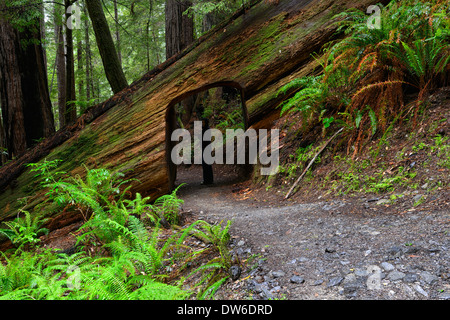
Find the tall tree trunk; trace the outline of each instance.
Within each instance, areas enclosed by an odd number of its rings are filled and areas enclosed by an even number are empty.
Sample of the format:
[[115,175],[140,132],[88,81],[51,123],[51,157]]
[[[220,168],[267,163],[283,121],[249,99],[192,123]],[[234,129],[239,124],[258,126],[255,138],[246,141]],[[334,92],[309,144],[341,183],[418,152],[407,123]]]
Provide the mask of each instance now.
[[2,116],[3,120],[6,144],[9,159],[24,153],[26,149],[26,138],[23,115],[23,103],[21,78],[18,58],[19,54],[17,53],[19,40],[17,32],[13,28],[7,21],[3,20],[0,15],[0,94],[2,110]]
[[[41,16],[40,21],[40,34],[42,42],[44,42],[46,38],[45,23],[45,18],[44,5],[42,2],[40,5],[40,12]],[[46,75],[47,73],[47,54],[45,46],[43,48],[43,52],[45,69]]]
[[[23,26],[20,32],[16,29],[5,19],[0,16],[0,92],[3,122],[6,143],[9,158],[21,155],[27,148],[32,146],[41,138],[50,136],[55,131],[54,122],[49,93],[44,53],[41,43],[40,24],[41,19],[37,18],[27,26]],[[5,6],[6,1],[0,1],[0,9]]]
[[30,147],[36,143],[36,140],[49,136],[55,131],[53,114],[49,91],[45,60],[43,47],[41,44],[40,32],[35,32],[31,28],[19,33],[21,42],[25,39],[33,39],[33,44],[21,48],[21,53],[19,61],[21,70],[23,96],[24,102],[23,110],[26,135],[27,147]]
[[66,86],[66,108],[64,116],[64,122],[62,126],[72,123],[76,120],[77,116],[77,111],[75,102],[76,100],[75,75],[74,60],[73,31],[69,26],[67,22],[72,17],[72,13],[68,12],[68,8],[74,3],[72,0],[65,0],[66,24]]
[[119,23],[118,18],[118,13],[117,0],[115,0],[113,1],[114,5],[114,9],[115,25],[115,31],[116,41],[117,53],[120,64],[122,64],[121,48],[120,41]]
[[[3,120],[0,112],[0,166],[1,166],[7,162],[7,148],[6,144],[5,135],[3,127]],[[1,105],[0,103],[0,107],[1,109]],[[1,98],[0,101],[1,103]]]
[[[194,25],[193,18],[183,14],[188,8],[192,6],[192,2],[185,0],[166,0],[165,7],[165,31],[166,53],[166,60],[179,53],[194,41]],[[181,102],[183,106],[184,113],[183,114],[183,123],[185,124],[189,120],[197,98],[197,95],[192,95]]]
[[[85,33],[85,49],[86,47],[85,54],[85,70],[86,92],[86,99],[88,102],[91,98],[91,92],[93,95],[93,84],[92,73],[91,50],[90,44],[89,29],[89,20],[85,19],[84,31]],[[87,17],[87,11],[86,6],[83,7],[84,13]]]
[[122,69],[115,47],[107,21],[104,14],[100,0],[86,0],[87,9],[92,23],[96,38],[97,45],[101,56],[106,76],[111,87],[114,93],[117,93],[126,87],[128,84]]
[[57,81],[58,103],[58,114],[59,128],[63,127],[65,123],[66,103],[66,73],[65,50],[65,44],[63,30],[63,21],[62,16],[63,14],[61,8],[58,4],[54,4],[55,30],[55,40],[57,48],[56,51],[56,67]]
[[149,10],[147,18],[146,29],[146,53],[147,67],[147,71],[150,71],[150,27],[150,23],[152,18],[153,10],[153,0],[149,0]]
[[155,32],[154,22],[152,25],[153,17],[153,0],[149,0],[149,9],[147,17],[146,28],[146,49],[147,67],[147,71],[150,71],[152,67],[151,62],[151,58],[150,51],[152,47],[155,51],[154,53],[156,56],[156,65],[159,65],[161,62],[159,49],[158,39]]
[[[129,88],[91,109],[79,118],[76,125],[67,127],[29,152],[23,157],[0,168],[0,220],[14,217],[17,212],[19,197],[32,196],[27,207],[22,208],[31,211],[45,199],[45,194],[35,182],[34,173],[27,170],[24,164],[39,161],[43,158],[64,160],[64,170],[82,176],[86,173],[83,164],[93,168],[97,164],[114,171],[125,173],[124,179],[133,179],[131,192],[138,192],[153,199],[170,191],[171,177],[167,176],[170,164],[171,131],[175,128],[170,126],[168,112],[176,102],[193,92],[209,89],[212,84],[233,86],[246,94],[242,99],[243,112],[249,116],[245,127],[253,125],[255,129],[269,128],[279,114],[279,103],[290,96],[278,94],[280,89],[290,80],[314,73],[320,65],[310,56],[336,37],[336,25],[332,22],[337,10],[328,10],[335,3],[340,9],[352,6],[356,3],[348,0],[322,0],[302,1],[280,0],[281,5],[269,10],[263,2],[255,5],[255,10],[241,11],[214,31],[198,41],[191,51],[185,51],[147,73]],[[13,179],[18,179],[18,185],[12,193],[4,191]],[[363,0],[359,7],[365,9],[370,4],[377,4],[380,0]],[[260,43],[269,46],[262,53],[257,48]],[[55,212],[56,222],[61,218],[61,211]],[[231,68],[229,58],[234,59]],[[305,29],[305,24],[312,27]],[[250,45],[256,46],[249,50]]]
[[83,44],[81,38],[77,41],[77,74],[79,78],[78,89],[78,96],[80,100],[85,100],[85,94],[84,92],[85,90],[83,77],[82,76],[84,72],[83,67]]
[[192,6],[192,2],[185,0],[166,0],[165,7],[165,28],[166,50],[166,59],[167,59],[180,52],[194,41],[194,27],[193,18],[183,14],[188,8]]

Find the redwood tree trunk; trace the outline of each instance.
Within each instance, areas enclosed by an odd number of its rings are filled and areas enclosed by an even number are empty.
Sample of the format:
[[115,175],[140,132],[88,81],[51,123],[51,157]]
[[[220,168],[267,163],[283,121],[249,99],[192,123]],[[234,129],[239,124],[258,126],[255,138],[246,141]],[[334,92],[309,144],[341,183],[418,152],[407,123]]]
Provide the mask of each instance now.
[[[354,6],[355,2],[347,0],[313,0],[309,1],[281,0],[279,5],[271,6],[263,1],[256,4],[248,11],[243,9],[221,24],[212,32],[198,40],[193,46],[166,61],[133,83],[130,87],[100,104],[91,108],[79,118],[74,125],[68,126],[26,153],[23,157],[0,167],[0,220],[14,217],[19,207],[30,211],[45,200],[45,192],[36,181],[35,175],[24,164],[38,161],[45,158],[49,160],[59,159],[63,161],[65,172],[83,177],[86,171],[84,165],[90,168],[102,167],[125,174],[124,179],[133,179],[131,192],[138,192],[153,199],[170,191],[169,171],[172,124],[173,106],[189,96],[217,86],[230,86],[240,90],[248,126],[255,128],[269,128],[279,113],[279,105],[290,94],[279,94],[280,88],[293,79],[312,74],[320,67],[318,60],[311,58],[312,53],[317,52],[327,43],[335,38],[337,28],[333,17],[340,12]],[[364,10],[369,4],[376,4],[379,0],[361,0],[357,5]],[[27,207],[15,200],[30,196]],[[60,210],[54,214],[60,216]]]
[[9,159],[25,152],[26,148],[26,139],[23,114],[23,103],[21,78],[18,57],[18,35],[9,23],[0,17],[0,94],[6,146]]
[[[89,20],[85,18],[84,22],[84,26],[85,48],[85,71],[86,93],[86,100],[89,101],[94,94],[92,93],[94,92],[92,74],[92,69],[91,52],[89,32]],[[84,7],[84,13],[86,16],[88,15],[87,10],[85,5]]]
[[34,32],[26,30],[20,33],[20,40],[27,39],[35,39],[35,43],[22,48],[19,60],[22,82],[22,94],[24,101],[23,110],[26,135],[27,147],[32,146],[41,138],[50,136],[55,130],[54,124],[54,120],[49,92],[44,52],[41,42],[41,36],[40,32]]
[[114,0],[113,2],[114,6],[114,10],[115,26],[115,33],[116,41],[117,53],[120,64],[122,64],[121,48],[120,41],[119,23],[118,20],[118,13],[117,0]]
[[[0,18],[0,91],[3,123],[5,135],[5,143],[8,150],[8,157],[10,158],[21,155],[27,148],[32,146],[41,138],[50,136],[55,131],[54,122],[49,94],[44,52],[41,44],[40,19],[36,17],[33,22],[19,30],[15,29],[5,18]],[[4,6],[5,1],[1,1],[0,7]]]
[[67,22],[73,14],[66,10],[73,4],[73,0],[65,0],[66,20],[66,81],[66,109],[64,115],[64,123],[62,126],[72,123],[76,120],[77,116],[77,111],[75,102],[76,98],[75,78],[74,61],[73,30],[67,26]]
[[117,93],[126,87],[128,84],[123,71],[111,34],[108,24],[103,11],[102,5],[100,0],[86,0],[87,9],[94,29],[96,40],[102,60],[106,76],[114,93]]
[[56,70],[57,80],[58,102],[58,112],[59,128],[63,127],[65,123],[66,103],[66,73],[65,50],[65,44],[63,32],[62,9],[61,11],[59,5],[55,4],[54,10],[55,22],[55,41],[57,46],[56,53]]
[[[194,41],[194,25],[193,18],[183,14],[188,8],[192,6],[192,2],[185,0],[166,0],[165,7],[165,33],[166,55],[166,60],[179,53]],[[183,119],[189,119],[196,100],[196,95],[193,95],[182,101],[184,113]]]
[[165,13],[165,28],[166,50],[166,59],[167,59],[180,52],[194,41],[194,27],[193,18],[183,14],[188,8],[192,6],[192,2],[185,0],[166,0]]
[[[7,162],[6,144],[5,140],[4,131],[2,123],[1,114],[0,115],[0,166],[1,166]],[[1,104],[0,106],[1,108]]]

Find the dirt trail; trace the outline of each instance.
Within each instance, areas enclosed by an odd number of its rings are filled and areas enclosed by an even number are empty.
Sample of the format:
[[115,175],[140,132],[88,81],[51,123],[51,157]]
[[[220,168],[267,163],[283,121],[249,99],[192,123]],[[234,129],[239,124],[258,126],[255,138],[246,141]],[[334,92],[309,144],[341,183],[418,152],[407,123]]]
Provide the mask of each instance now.
[[450,269],[449,265],[450,229],[449,191],[445,190],[432,196],[429,201],[417,207],[413,206],[413,194],[392,205],[379,204],[373,199],[362,197],[344,198],[326,202],[302,203],[301,198],[291,201],[283,201],[280,193],[252,190],[239,181],[239,173],[216,174],[216,184],[209,186],[201,186],[201,172],[198,167],[179,171],[177,182],[188,184],[180,189],[179,194],[185,202],[183,209],[198,218],[213,222],[232,220],[233,251],[240,256],[242,261],[253,257],[238,281],[228,283],[218,294],[218,298],[231,299],[251,298],[256,299],[284,298],[289,299],[450,299]]

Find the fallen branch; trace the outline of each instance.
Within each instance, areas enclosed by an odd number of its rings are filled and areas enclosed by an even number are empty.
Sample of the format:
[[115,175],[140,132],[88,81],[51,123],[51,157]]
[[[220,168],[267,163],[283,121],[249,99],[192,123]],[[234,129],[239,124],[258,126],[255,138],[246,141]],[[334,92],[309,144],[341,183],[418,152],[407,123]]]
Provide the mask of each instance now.
[[295,182],[292,186],[287,194],[286,193],[285,199],[289,198],[292,192],[309,169],[316,159],[323,151],[327,146],[337,135],[343,131],[343,128],[342,128],[336,132],[325,144],[316,154],[310,162],[303,172]]

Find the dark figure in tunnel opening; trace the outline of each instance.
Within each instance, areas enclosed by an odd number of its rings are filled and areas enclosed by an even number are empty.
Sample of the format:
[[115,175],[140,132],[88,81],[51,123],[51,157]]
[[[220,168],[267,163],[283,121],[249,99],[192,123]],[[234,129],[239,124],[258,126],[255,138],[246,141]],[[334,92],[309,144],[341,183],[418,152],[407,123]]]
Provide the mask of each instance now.
[[203,115],[204,110],[202,105],[200,105],[197,109],[197,113],[198,117],[202,122],[202,137],[201,141],[202,155],[202,162],[203,180],[202,185],[209,185],[213,184],[213,170],[212,165],[205,163],[203,155],[205,148],[212,142],[208,141],[204,141],[205,136],[205,132],[209,129],[210,129],[209,124],[209,119],[205,118]]

